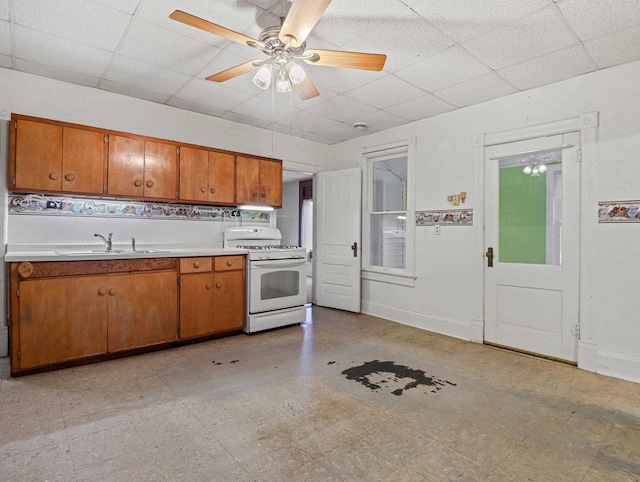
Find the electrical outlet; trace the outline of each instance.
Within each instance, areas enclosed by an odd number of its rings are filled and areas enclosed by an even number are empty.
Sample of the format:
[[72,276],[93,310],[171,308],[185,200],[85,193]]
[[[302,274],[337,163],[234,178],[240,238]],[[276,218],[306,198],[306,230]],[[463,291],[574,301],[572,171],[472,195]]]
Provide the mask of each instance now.
[[435,225],[434,228],[434,235],[440,235],[441,233],[441,226],[439,225]]

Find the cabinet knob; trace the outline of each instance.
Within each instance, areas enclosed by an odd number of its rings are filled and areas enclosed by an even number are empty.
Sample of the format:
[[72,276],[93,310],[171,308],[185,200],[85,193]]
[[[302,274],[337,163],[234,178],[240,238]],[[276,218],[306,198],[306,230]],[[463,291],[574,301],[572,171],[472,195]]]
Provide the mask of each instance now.
[[33,273],[34,267],[33,269],[33,265],[29,262],[21,262],[18,266],[18,272],[21,278],[26,278],[30,277]]
[[66,174],[65,176],[65,180],[68,181],[73,181],[75,179],[75,175],[73,174]]
[[146,185],[148,188],[152,188],[154,184],[153,181],[147,181]]
[[205,188],[204,186],[200,188],[200,190],[203,194],[204,193],[206,192],[206,186]]
[[252,197],[257,198],[258,198],[258,192],[253,192],[252,195]]
[[220,282],[216,282],[215,286],[216,286],[217,289],[220,289],[222,286]]
[[261,192],[261,197],[264,198],[266,198],[266,194],[264,191],[262,194]]
[[111,296],[115,296],[117,292],[116,291],[114,288],[110,288],[112,289],[109,289],[109,295]]
[[199,261],[195,261],[193,264],[194,268],[198,268],[200,267],[200,263]]
[[142,184],[143,183],[139,180],[137,180],[134,182],[134,186],[136,187],[140,187]]
[[211,283],[207,283],[206,285],[206,289],[209,290],[211,290],[213,286],[212,285]]
[[50,172],[48,176],[50,180],[57,180],[59,177],[59,173],[55,172]]
[[98,293],[100,296],[104,296],[107,292],[107,289],[105,287],[101,287],[98,291]]
[[212,188],[211,186],[210,191],[212,194],[216,192],[216,190],[213,186]]
[[228,259],[226,262],[226,265],[229,267],[231,267],[233,263],[232,261]]

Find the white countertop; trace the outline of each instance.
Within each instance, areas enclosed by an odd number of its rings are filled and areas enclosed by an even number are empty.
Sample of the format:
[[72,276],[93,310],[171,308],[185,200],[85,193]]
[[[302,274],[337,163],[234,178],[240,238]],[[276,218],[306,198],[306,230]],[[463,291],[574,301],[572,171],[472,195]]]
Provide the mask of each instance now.
[[41,261],[68,261],[118,259],[145,258],[174,257],[216,256],[225,255],[244,255],[248,253],[246,249],[213,247],[204,245],[190,244],[163,244],[159,243],[147,244],[137,244],[135,252],[131,250],[131,245],[124,245],[114,244],[111,253],[104,252],[104,244],[56,244],[34,243],[16,243],[7,245],[7,251],[4,257],[4,262]]

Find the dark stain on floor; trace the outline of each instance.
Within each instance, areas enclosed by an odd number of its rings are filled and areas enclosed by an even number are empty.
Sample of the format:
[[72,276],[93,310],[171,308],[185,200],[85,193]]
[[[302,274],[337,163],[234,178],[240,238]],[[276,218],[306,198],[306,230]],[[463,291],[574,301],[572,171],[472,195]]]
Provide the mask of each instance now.
[[[217,366],[224,364],[226,362],[221,362],[213,360],[212,359],[212,364],[213,364]],[[241,361],[239,360],[233,360],[226,363],[232,364],[235,364]]]
[[[428,388],[430,393],[436,393],[447,385],[456,386],[456,384],[448,381],[429,376],[422,370],[413,369],[407,366],[399,365],[392,361],[384,361],[374,360],[345,370],[341,372],[347,379],[356,381],[368,388],[374,391],[378,391],[382,389],[382,384],[386,384],[390,382],[399,383],[404,383],[404,386],[391,391],[392,395],[400,396],[407,390],[414,388]],[[383,374],[390,374],[385,379],[372,381],[373,375],[383,376]],[[408,379],[413,379],[409,383],[405,383],[400,379]]]

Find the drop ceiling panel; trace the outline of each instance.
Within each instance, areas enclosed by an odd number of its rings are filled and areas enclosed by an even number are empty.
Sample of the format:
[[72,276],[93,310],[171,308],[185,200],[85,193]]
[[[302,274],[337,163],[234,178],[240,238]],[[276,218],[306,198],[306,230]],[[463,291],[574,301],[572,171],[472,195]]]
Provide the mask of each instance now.
[[311,113],[342,122],[347,121],[355,117],[361,116],[375,112],[376,109],[344,96],[339,95],[320,103],[307,110]]
[[174,72],[170,70],[144,63],[134,59],[116,54],[106,72],[104,78],[115,82],[128,85],[149,92],[166,95],[172,95],[184,85],[190,79],[186,75]]
[[162,28],[142,20],[134,19],[131,23],[129,30],[118,52],[124,55],[155,65],[186,74],[193,75],[202,70],[221,50],[214,47]]
[[427,91],[436,91],[480,76],[488,73],[490,69],[462,48],[456,46],[436,55],[397,72],[397,76]]
[[131,16],[117,10],[108,9],[94,3],[63,0],[31,0],[14,2],[15,20],[16,24],[32,28],[59,37],[71,40],[97,48],[114,51],[127,27]]
[[53,67],[39,64],[20,59],[15,59],[15,67],[17,70],[41,76],[81,85],[94,87],[98,86],[99,79],[98,78],[58,69]]
[[568,47],[576,42],[574,35],[566,28],[555,7],[550,7],[477,38],[461,44],[479,59],[493,69],[499,69],[520,63],[542,55]]
[[585,47],[587,51],[597,64],[599,68],[604,68],[636,60],[640,60],[640,25],[639,25],[605,36],[585,42]]
[[427,2],[423,0],[402,0],[424,18],[447,35],[457,42],[462,42],[476,37],[521,18],[549,4],[549,0],[503,0],[499,1],[491,0],[458,1],[452,0],[432,0]]
[[373,71],[331,67],[306,64],[303,67],[305,71],[310,77],[322,94],[322,87],[326,87],[338,93],[344,93],[383,77],[386,73]]
[[345,44],[344,49],[352,51],[380,53],[388,56],[384,67],[386,71],[394,72],[440,52],[453,45],[453,41],[414,12],[409,10],[396,18],[392,18],[387,21],[376,26],[357,38]]
[[495,73],[491,73],[484,76],[470,80],[442,90],[434,94],[450,104],[460,107],[463,107],[483,102],[500,97],[508,95],[517,91],[513,87]]
[[500,75],[516,87],[523,90],[560,81],[595,70],[593,63],[582,46],[578,45],[533,59],[528,61],[499,71]]
[[5,20],[9,20],[9,1],[7,0],[0,0],[0,19]]
[[271,124],[271,122],[262,119],[258,119],[254,117],[241,114],[231,111],[226,111],[221,117],[228,120],[239,123],[253,126],[263,128],[265,128]]
[[125,12],[129,14],[133,14],[136,10],[139,4],[140,4],[140,0],[91,0],[92,2],[103,6],[107,8],[119,10]]
[[225,111],[211,107],[205,104],[198,102],[193,102],[175,97],[171,97],[167,102],[167,104],[176,107],[187,110],[217,117],[222,117]]
[[11,57],[6,55],[0,54],[0,66],[8,68],[10,68],[12,64]]
[[306,112],[299,112],[295,114],[279,121],[278,124],[289,128],[295,130],[310,132],[316,132],[322,129],[329,127],[338,123],[337,121],[332,120]]
[[9,22],[4,21],[0,21],[0,54],[7,55],[11,56],[11,45],[10,26]]
[[368,130],[359,131],[352,127],[352,125],[344,123],[340,123],[317,132],[318,135],[331,139],[332,139],[331,145],[345,140],[363,136],[370,133]]
[[386,108],[385,111],[397,116],[401,117],[409,121],[413,121],[434,116],[440,114],[454,110],[456,107],[438,98],[431,94],[427,94],[403,103],[392,106]]
[[159,103],[164,103],[168,101],[170,96],[159,94],[145,90],[136,88],[129,85],[125,85],[115,82],[107,80],[101,80],[99,85],[102,89],[128,96],[147,100]]
[[235,113],[252,117],[268,122],[268,123],[277,122],[298,112],[298,110],[281,104],[272,103],[258,97],[254,97],[231,110]]
[[177,98],[189,101],[195,104],[198,103],[214,108],[222,112],[233,108],[249,100],[252,97],[248,94],[225,87],[224,84],[193,78],[182,89],[175,94]]
[[16,25],[15,30],[15,56],[20,59],[47,66],[92,77],[101,77],[112,56],[110,52],[34,30]]
[[404,102],[412,98],[418,97],[424,94],[424,91],[392,75],[388,75],[355,89],[345,95],[350,98],[371,106],[383,109],[390,106]]
[[[323,87],[321,95],[305,100],[301,100],[296,93],[282,94],[276,93],[272,87],[270,87],[263,91],[259,96],[265,100],[274,102],[289,106],[292,105],[294,108],[302,110],[309,109],[312,107],[330,99],[336,96],[337,94],[328,89]],[[248,77],[252,77],[250,73]]]
[[640,2],[636,0],[566,0],[559,3],[558,7],[580,39],[586,40],[612,33],[632,26],[640,24]]
[[367,128],[369,132],[376,132],[398,126],[406,123],[405,119],[402,118],[381,110],[365,115],[359,116],[350,120],[355,121],[367,123]]

